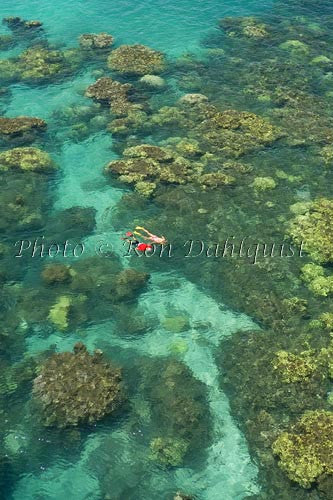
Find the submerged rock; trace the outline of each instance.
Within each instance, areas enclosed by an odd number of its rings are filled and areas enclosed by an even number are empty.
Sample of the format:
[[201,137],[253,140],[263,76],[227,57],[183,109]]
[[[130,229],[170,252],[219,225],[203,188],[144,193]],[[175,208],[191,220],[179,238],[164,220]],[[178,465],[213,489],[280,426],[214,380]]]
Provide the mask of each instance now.
[[121,376],[121,371],[108,362],[103,360],[101,353],[96,351],[92,356],[81,342],[74,346],[74,353],[66,352],[54,354],[41,365],[39,377],[35,378],[33,392],[35,397],[41,405],[44,419],[46,425],[54,425],[58,427],[75,426],[86,423],[92,423],[115,411],[119,406],[122,399]]
[[157,75],[153,75],[147,74],[142,77],[141,77],[139,81],[150,87],[157,88],[155,89],[161,88],[165,86],[165,80],[159,76]]
[[175,495],[173,500],[194,500],[194,497],[184,494],[180,492],[177,492],[176,495]]
[[10,48],[14,42],[14,37],[11,35],[0,35],[0,50],[6,50]]
[[179,103],[182,104],[187,104],[192,105],[200,103],[208,102],[208,97],[202,94],[198,93],[189,93],[184,95],[179,99]]

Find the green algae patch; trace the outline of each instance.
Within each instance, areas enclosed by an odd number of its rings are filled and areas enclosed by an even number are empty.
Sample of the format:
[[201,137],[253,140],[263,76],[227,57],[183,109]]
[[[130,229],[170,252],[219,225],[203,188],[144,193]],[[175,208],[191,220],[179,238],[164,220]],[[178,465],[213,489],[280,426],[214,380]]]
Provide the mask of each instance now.
[[321,266],[313,263],[309,263],[301,268],[301,276],[302,280],[306,283],[309,289],[316,295],[325,297],[333,292],[333,276],[325,276],[325,269]]
[[188,442],[183,439],[177,439],[158,437],[152,440],[150,444],[151,454],[151,459],[163,465],[170,466],[180,466],[182,463],[187,451],[188,447]]
[[143,45],[138,44],[136,45],[123,45],[112,51],[108,58],[108,65],[110,69],[118,72],[124,74],[142,75],[159,73],[165,70],[166,64],[164,56],[161,52],[152,49]]
[[310,51],[310,48],[305,43],[298,40],[287,40],[287,41],[279,45],[279,47],[283,50],[289,51],[293,54],[308,55]]
[[323,474],[328,475],[333,473],[333,412],[321,410],[309,411],[304,414],[296,424],[292,426],[289,432],[284,432],[277,438],[272,447],[273,451],[279,458],[279,465],[287,474],[290,479],[296,482],[304,488],[310,488],[313,483]]
[[276,187],[276,181],[271,177],[256,177],[251,185],[254,189],[256,192],[269,190],[277,188]]
[[189,330],[190,326],[189,322],[189,318],[187,316],[177,315],[175,316],[165,317],[162,323],[162,326],[167,330],[174,333],[178,333]]
[[53,170],[55,166],[49,154],[39,149],[32,147],[19,147],[21,148],[16,148],[0,153],[0,171],[7,171],[11,169],[14,169],[22,171],[39,172],[48,172]]
[[66,352],[54,354],[47,359],[40,367],[38,376],[34,381],[33,393],[35,398],[41,407],[44,423],[49,426],[64,427],[88,423],[93,423],[114,412],[119,406],[122,400],[121,371],[104,359],[100,350],[90,354],[82,343],[77,343],[74,347],[74,353]]
[[290,221],[287,231],[289,236],[297,243],[304,242],[304,248],[315,261],[322,263],[333,262],[333,201],[326,198],[320,198],[307,205],[307,210],[303,213],[298,215]]
[[61,330],[67,329],[69,325],[69,321],[68,317],[72,303],[71,297],[65,295],[60,297],[50,310],[48,318],[53,324]]

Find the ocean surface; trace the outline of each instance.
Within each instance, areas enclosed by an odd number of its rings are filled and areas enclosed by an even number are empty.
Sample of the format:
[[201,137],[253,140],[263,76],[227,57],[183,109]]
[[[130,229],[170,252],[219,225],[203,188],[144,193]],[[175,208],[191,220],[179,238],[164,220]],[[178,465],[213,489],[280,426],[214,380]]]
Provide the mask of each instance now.
[[[37,192],[30,191],[32,199],[42,198],[41,209],[45,215],[44,226],[7,230],[4,241],[10,248],[6,269],[14,262],[12,274],[4,284],[3,326],[10,339],[9,348],[0,349],[2,380],[18,365],[32,357],[38,365],[55,353],[72,351],[76,342],[83,342],[91,354],[97,348],[123,369],[126,403],[116,414],[96,422],[63,429],[43,425],[41,416],[33,409],[32,378],[25,374],[11,386],[6,378],[0,394],[0,498],[8,500],[128,500],[190,498],[205,500],[237,500],[260,497],[263,486],[261,467],[249,445],[237,412],[232,410],[221,380],[225,373],[218,356],[221,344],[240,332],[260,331],[265,327],[260,316],[236,299],[244,293],[244,302],[249,302],[249,292],[241,282],[237,294],[237,275],[215,273],[211,259],[185,259],[181,249],[175,258],[126,256],[122,236],[137,225],[146,226],[182,245],[188,240],[216,241],[214,222],[226,222],[227,231],[232,231],[229,215],[239,209],[237,240],[253,226],[260,233],[265,224],[256,215],[263,206],[244,191],[236,192],[233,208],[223,197],[217,201],[209,189],[192,214],[191,187],[185,195],[162,193],[158,201],[132,198],[133,186],[105,176],[104,166],[121,156],[122,146],[139,143],[168,144],[166,136],[151,129],[119,136],[106,128],[111,116],[85,95],[85,89],[101,76],[108,76],[105,59],[93,56],[64,78],[30,81],[18,80],[0,83],[9,90],[0,99],[0,113],[4,117],[29,116],[47,121],[47,134],[31,144],[47,151],[58,166],[58,172]],[[80,34],[106,32],[115,37],[115,48],[125,44],[142,44],[164,53],[172,69],[164,75],[166,90],[155,88],[144,89],[142,100],[149,99],[155,113],[161,106],[172,106],[186,93],[206,93],[194,81],[200,75],[217,106],[266,114],[265,89],[257,100],[253,92],[239,92],[246,79],[246,60],[252,56],[251,79],[254,65],[264,57],[255,45],[243,47],[236,42],[230,50],[234,66],[219,60],[228,43],[221,39],[218,20],[226,17],[257,16],[269,19],[273,15],[286,26],[295,14],[308,16],[307,6],[294,2],[281,2],[254,0],[207,1],[197,0],[117,0],[41,0],[1,0],[0,17],[16,16],[43,21],[42,42],[62,51],[77,46]],[[62,212],[75,207],[84,207],[94,215],[95,222],[90,230],[79,230],[80,222],[73,221],[73,234],[84,246],[84,256],[64,261],[84,277],[98,274],[100,282],[79,283],[74,291],[58,284],[48,287],[40,283],[40,271],[51,262],[64,263],[61,257],[32,258],[27,251],[25,259],[15,259],[13,243],[23,238],[32,241],[43,236],[61,239],[72,238],[71,230],[53,230]],[[199,390],[204,411],[199,420],[203,430],[192,439],[193,447],[181,462],[167,463],[152,459],[152,442],[156,437],[170,434],[177,453],[176,441],[187,439],[186,428],[182,438],[177,437],[177,426],[181,427],[184,400],[167,401],[166,411],[176,423],[174,429],[163,413],[163,373],[174,360],[186,369],[181,394]],[[269,168],[298,176],[308,154],[301,143],[295,148],[273,146],[258,152],[250,150],[246,158],[250,163],[263,165],[262,177],[269,177]],[[96,286],[106,287],[109,268],[101,269],[106,259],[124,270],[134,268],[150,274],[147,283],[136,289],[134,297],[114,303],[112,296],[94,296]],[[76,297],[90,297],[73,322],[63,328],[46,313],[59,297],[72,294]],[[312,192],[307,180],[286,186],[283,191],[290,203],[309,199]],[[39,42],[16,32],[19,41],[0,53],[0,59],[17,57],[23,49]],[[171,140],[181,137],[176,121],[169,125]],[[205,60],[206,70],[192,68],[201,60]],[[318,190],[325,195],[329,189],[323,181]],[[136,331],[134,323],[139,317],[144,326]],[[3,24],[0,34],[9,34],[10,30]],[[267,218],[267,231],[272,229],[272,219]],[[93,261],[101,244],[95,271]],[[14,181],[4,188],[17,190]],[[8,144],[1,144],[1,151],[8,150]],[[278,209],[272,208],[275,217],[279,217]],[[126,76],[119,76],[120,82],[126,82]],[[281,172],[277,182],[284,184]],[[127,80],[136,86],[136,78]]]

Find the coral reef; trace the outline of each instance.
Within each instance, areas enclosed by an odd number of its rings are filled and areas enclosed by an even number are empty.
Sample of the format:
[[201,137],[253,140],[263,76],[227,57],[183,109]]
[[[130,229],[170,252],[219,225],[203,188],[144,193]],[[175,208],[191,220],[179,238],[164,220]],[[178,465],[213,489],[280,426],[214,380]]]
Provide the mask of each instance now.
[[148,196],[155,191],[159,183],[180,184],[187,182],[191,182],[196,174],[200,173],[201,168],[182,157],[174,155],[173,153],[165,148],[147,144],[143,144],[135,147],[128,148],[124,151],[122,160],[115,160],[109,163],[106,167],[106,172],[117,174],[121,182],[134,184],[137,191],[144,196]]
[[50,234],[54,235],[55,240],[63,241],[66,238],[81,238],[91,233],[95,229],[96,223],[96,209],[92,207],[74,206],[56,213],[49,221]]
[[229,37],[245,37],[251,39],[260,40],[269,37],[269,33],[267,25],[258,21],[255,17],[227,17],[220,20],[219,23],[220,27],[224,30]]
[[[142,195],[148,197],[152,195],[162,185],[169,185],[193,183],[199,185],[202,190],[209,188],[215,188],[231,184],[236,180],[233,176],[222,171],[205,173],[204,170],[204,164],[197,161],[191,161],[184,156],[190,157],[197,152],[195,143],[182,142],[177,144],[175,148],[184,153],[183,157],[168,147],[161,147],[149,144],[143,144],[125,149],[123,153],[123,159],[111,161],[105,168],[105,172],[119,175],[119,181],[130,184],[134,184],[136,191]],[[233,167],[237,169],[237,164],[226,164],[219,165],[220,169]]]
[[80,47],[84,49],[104,49],[108,48],[112,46],[114,42],[114,37],[108,34],[103,32],[104,33],[92,34],[84,34],[80,35],[79,40]]
[[49,264],[44,267],[42,273],[41,273],[43,281],[47,284],[68,283],[71,279],[72,275],[70,266],[59,263],[60,264]]
[[304,213],[297,215],[289,223],[287,231],[294,241],[298,243],[304,242],[304,248],[314,260],[323,263],[333,261],[333,201],[325,198],[319,198],[308,204]]
[[10,235],[14,232],[40,229],[45,221],[45,211],[47,203],[47,176],[41,175],[39,172],[27,171],[22,176],[19,169],[10,168],[4,172],[0,166],[0,187],[1,191],[0,204],[0,210],[1,214],[0,225],[1,233]]
[[118,408],[122,398],[121,373],[119,369],[114,367],[108,362],[103,360],[101,352],[95,350],[94,354],[90,354],[82,343],[77,343],[74,347],[74,353],[68,352],[54,354],[45,361],[40,368],[38,377],[34,379],[34,395],[42,407],[44,420],[46,425],[60,427],[75,426],[86,423],[93,423],[112,413]]
[[12,169],[16,169],[20,171],[41,172],[48,172],[54,170],[55,164],[47,153],[36,148],[30,147],[22,147],[18,148],[14,148],[6,151],[0,154],[0,171],[7,171]]
[[10,29],[14,31],[19,30],[34,30],[42,27],[43,23],[41,21],[35,20],[25,20],[19,17],[16,17],[13,16],[9,17],[3,18],[2,22],[7,25]]
[[147,283],[149,277],[148,273],[138,271],[134,269],[125,269],[117,274],[115,278],[114,287],[113,293],[114,293],[115,300],[124,300],[133,298],[140,289],[141,291]]
[[[302,492],[295,491],[295,485],[286,481],[285,475],[274,460],[272,446],[277,441],[274,453],[278,453],[283,461],[285,456],[291,468],[283,467],[291,479],[295,480],[294,476],[295,467],[304,467],[304,474],[311,470],[311,463],[308,459],[312,446],[309,441],[309,450],[306,449],[307,436],[299,436],[304,445],[297,450],[291,433],[289,445],[286,439],[278,439],[292,418],[296,418],[306,412],[314,415],[313,408],[328,408],[327,394],[331,385],[332,342],[328,342],[325,335],[313,340],[319,344],[320,348],[311,348],[308,343],[310,336],[303,332],[296,332],[290,337],[273,332],[254,331],[254,332],[239,332],[222,343],[218,359],[223,367],[220,378],[222,387],[230,397],[232,412],[241,423],[251,449],[259,460],[262,482],[264,491],[270,491],[273,497],[277,494],[283,494],[288,498],[294,492],[300,499],[304,497]],[[328,435],[319,428],[316,437],[318,448],[325,447]],[[294,352],[288,351],[292,345]],[[318,453],[313,448],[314,454]],[[326,347],[320,346],[326,343]],[[314,423],[314,433],[316,428]]]
[[278,370],[277,371],[281,377],[281,380],[285,383],[293,383],[305,380],[313,374],[317,368],[316,360],[312,351],[306,351],[302,352],[298,355],[285,351],[278,351],[275,358],[272,363],[274,370]]
[[333,276],[325,276],[325,269],[322,267],[313,263],[309,263],[302,267],[301,272],[301,277],[305,283],[307,283],[308,287],[314,294],[325,297],[333,292]]
[[180,362],[169,360],[165,362],[154,361],[144,374],[144,393],[149,401],[153,402],[151,407],[152,417],[155,423],[154,437],[151,443],[152,456],[159,462],[166,465],[180,465],[186,459],[186,454],[192,450],[198,450],[207,445],[210,437],[211,427],[210,417],[205,409],[206,397],[206,389],[204,385],[192,376],[188,368]]
[[129,95],[133,87],[131,84],[123,84],[108,77],[104,77],[99,79],[93,84],[88,87],[85,94],[88,97],[96,99],[98,101],[110,104],[111,111],[116,116],[124,116],[128,115],[130,111],[141,109],[141,105],[133,103],[129,99]]
[[296,482],[305,488],[310,488],[312,484],[322,475],[328,475],[333,474],[333,412],[320,410],[306,412],[291,428],[289,432],[285,432],[281,433],[273,444],[273,452],[280,457],[279,465],[287,474],[290,479]]
[[159,73],[165,70],[166,63],[163,54],[143,45],[123,45],[112,51],[108,58],[108,65],[110,69],[125,74],[142,75]]
[[293,54],[301,55],[305,54],[305,55],[309,53],[309,48],[305,43],[298,40],[287,40],[287,41],[283,43],[278,47],[282,49],[290,51]]
[[14,43],[14,39],[13,36],[9,35],[0,35],[0,50],[6,50],[10,48],[13,44]]
[[9,81],[17,81],[22,80],[26,82],[40,82],[52,80],[72,74],[74,70],[78,68],[81,58],[79,53],[79,49],[68,49],[63,52],[59,50],[44,47],[43,45],[36,45],[22,52],[18,57],[2,60],[0,60],[0,80]]
[[45,121],[41,119],[31,117],[22,116],[13,118],[0,117],[0,139],[7,139],[10,141],[20,139],[20,141],[25,142],[25,143],[34,141],[37,133],[45,131],[47,125]]

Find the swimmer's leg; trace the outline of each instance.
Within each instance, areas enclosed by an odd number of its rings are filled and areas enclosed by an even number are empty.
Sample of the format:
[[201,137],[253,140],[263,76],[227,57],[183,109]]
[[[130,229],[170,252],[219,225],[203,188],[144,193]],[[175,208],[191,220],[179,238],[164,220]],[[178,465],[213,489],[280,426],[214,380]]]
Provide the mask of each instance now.
[[138,236],[143,239],[148,240],[150,240],[150,238],[144,235],[137,231],[134,231],[133,234]]
[[134,229],[139,229],[143,231],[150,236],[153,236],[153,234],[149,231],[143,227],[139,226],[135,226],[137,227]]

